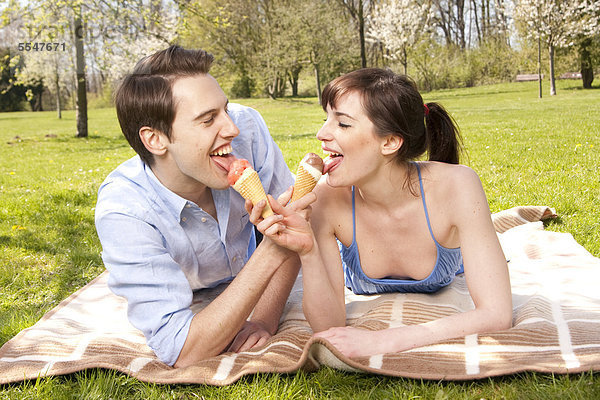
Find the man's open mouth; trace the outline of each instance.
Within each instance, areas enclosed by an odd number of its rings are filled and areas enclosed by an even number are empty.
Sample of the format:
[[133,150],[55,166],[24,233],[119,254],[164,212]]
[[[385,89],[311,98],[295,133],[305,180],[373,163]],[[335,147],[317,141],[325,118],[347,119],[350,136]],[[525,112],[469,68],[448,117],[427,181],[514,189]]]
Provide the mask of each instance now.
[[233,149],[230,143],[228,143],[218,148],[209,154],[212,160],[219,166],[228,172],[230,168],[231,164],[236,158],[232,153]]

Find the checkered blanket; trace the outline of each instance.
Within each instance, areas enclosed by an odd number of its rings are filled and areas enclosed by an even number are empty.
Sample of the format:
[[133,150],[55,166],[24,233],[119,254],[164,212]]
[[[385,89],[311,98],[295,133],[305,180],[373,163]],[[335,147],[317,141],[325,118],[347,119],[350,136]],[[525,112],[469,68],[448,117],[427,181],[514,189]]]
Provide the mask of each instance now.
[[[90,368],[104,368],[117,370],[143,381],[161,383],[199,383],[215,385],[231,384],[244,375],[260,372],[290,373],[301,369],[310,371],[325,365],[344,370],[428,379],[467,380],[526,371],[565,373],[600,370],[600,259],[593,257],[568,234],[545,231],[541,220],[552,215],[553,211],[546,207],[518,207],[492,215],[509,265],[513,296],[513,328],[491,334],[471,335],[398,353],[352,358],[344,357],[326,341],[312,338],[312,332],[302,312],[302,294],[301,279],[297,282],[286,305],[278,332],[263,347],[240,353],[226,353],[186,368],[176,369],[161,363],[146,345],[143,335],[128,323],[125,300],[112,294],[107,287],[107,273],[104,273],[50,311],[35,325],[21,332],[0,349],[0,384],[45,376],[66,374]],[[458,276],[451,285],[434,294],[389,294],[365,296],[346,294],[348,324],[369,329],[378,329],[424,322],[473,308],[464,277]],[[222,291],[223,287],[196,292],[192,309],[200,310]]]

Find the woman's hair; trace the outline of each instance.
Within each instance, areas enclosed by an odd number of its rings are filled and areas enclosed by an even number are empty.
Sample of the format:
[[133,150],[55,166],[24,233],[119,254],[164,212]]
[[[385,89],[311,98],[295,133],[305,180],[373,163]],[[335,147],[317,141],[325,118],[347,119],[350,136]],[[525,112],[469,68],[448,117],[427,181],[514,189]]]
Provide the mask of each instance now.
[[361,95],[361,102],[366,114],[375,127],[376,133],[383,136],[393,134],[403,138],[403,144],[397,153],[397,160],[403,162],[416,159],[427,151],[429,160],[458,164],[461,147],[461,140],[458,128],[452,118],[440,104],[433,102],[425,104],[414,82],[408,76],[396,74],[388,69],[367,68],[354,71],[334,79],[324,89],[322,95],[322,107],[326,111],[328,105],[334,108],[338,100],[347,93],[356,92]]
[[152,154],[146,149],[139,136],[139,131],[142,127],[146,126],[156,129],[166,135],[170,139],[172,125],[176,112],[172,91],[172,85],[178,78],[200,74],[207,74],[213,61],[213,56],[202,50],[188,50],[175,45],[157,52],[139,61],[132,72],[125,77],[115,92],[115,102],[118,119],[123,133],[130,145],[147,165],[152,165],[154,160]]

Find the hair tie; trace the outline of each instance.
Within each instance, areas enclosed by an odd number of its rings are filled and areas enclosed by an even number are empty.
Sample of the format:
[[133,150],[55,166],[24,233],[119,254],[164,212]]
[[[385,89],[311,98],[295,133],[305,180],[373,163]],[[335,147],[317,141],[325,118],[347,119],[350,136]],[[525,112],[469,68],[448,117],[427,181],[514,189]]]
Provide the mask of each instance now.
[[429,115],[429,111],[430,111],[428,106],[426,105],[428,104],[423,104],[424,108],[425,117],[427,117]]

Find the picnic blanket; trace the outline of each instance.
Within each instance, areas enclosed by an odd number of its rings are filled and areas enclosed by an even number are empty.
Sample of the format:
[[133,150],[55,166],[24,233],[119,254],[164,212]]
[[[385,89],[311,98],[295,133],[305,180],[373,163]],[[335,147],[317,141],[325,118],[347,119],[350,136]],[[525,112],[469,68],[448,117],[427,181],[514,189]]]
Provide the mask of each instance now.
[[[161,383],[198,383],[214,385],[231,384],[244,375],[260,372],[290,373],[301,369],[310,371],[325,365],[344,370],[427,379],[466,380],[526,371],[570,373],[600,369],[600,259],[593,257],[568,234],[545,231],[540,220],[554,214],[548,207],[517,207],[494,214],[493,218],[509,265],[514,303],[513,328],[496,333],[473,335],[398,353],[355,358],[346,358],[324,340],[311,338],[312,332],[302,313],[301,302],[302,294],[301,279],[297,282],[286,305],[278,333],[260,348],[240,353],[226,353],[186,368],[176,369],[161,363],[146,345],[143,335],[130,325],[126,317],[126,302],[109,291],[105,272],[51,310],[35,325],[21,332],[0,349],[0,384],[51,375],[66,374],[90,368],[105,368],[117,370],[143,381]],[[464,278],[459,275],[452,284],[435,294],[392,294],[361,296],[346,292],[348,324],[369,329],[377,329],[424,322],[473,307]],[[192,309],[201,309],[224,289],[218,288],[196,292]]]

